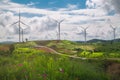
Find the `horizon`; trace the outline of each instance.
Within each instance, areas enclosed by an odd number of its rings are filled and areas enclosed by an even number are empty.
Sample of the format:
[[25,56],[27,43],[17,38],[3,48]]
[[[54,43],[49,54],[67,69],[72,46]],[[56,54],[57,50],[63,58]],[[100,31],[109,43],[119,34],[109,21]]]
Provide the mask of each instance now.
[[[101,39],[89,39],[91,40],[87,40],[87,42],[94,40],[99,41],[99,40],[102,41],[114,41],[114,39],[111,39],[113,40]],[[34,41],[60,41],[58,40],[53,39],[51,40],[28,40],[28,42],[31,41],[29,42]],[[83,40],[59,40],[62,41],[66,41],[79,42],[86,42]],[[10,42],[15,43],[20,41],[0,41],[0,43],[5,43],[3,42],[7,43],[5,42],[10,43],[8,42],[12,43]],[[118,39],[115,39],[116,40],[120,40],[120,38],[116,38]],[[25,40],[24,42],[26,42]]]

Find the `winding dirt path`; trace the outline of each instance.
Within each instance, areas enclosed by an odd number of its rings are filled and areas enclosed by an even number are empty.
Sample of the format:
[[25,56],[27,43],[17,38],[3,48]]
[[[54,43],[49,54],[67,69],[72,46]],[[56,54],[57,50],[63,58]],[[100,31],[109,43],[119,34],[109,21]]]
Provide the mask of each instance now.
[[[53,53],[61,55],[64,55],[68,57],[77,59],[86,60],[86,59],[95,60],[100,59],[98,58],[86,58],[74,56],[68,55],[63,54],[58,52],[51,48],[45,46],[41,46],[39,45],[34,47],[35,49],[42,50],[49,53]],[[106,58],[106,60],[120,60],[120,58]]]
[[81,59],[84,60],[88,58],[85,58],[79,57],[68,55],[66,55],[58,52],[51,48],[44,46],[35,46],[34,48],[38,50],[44,50],[45,52],[54,53],[60,55],[64,55],[71,58]]

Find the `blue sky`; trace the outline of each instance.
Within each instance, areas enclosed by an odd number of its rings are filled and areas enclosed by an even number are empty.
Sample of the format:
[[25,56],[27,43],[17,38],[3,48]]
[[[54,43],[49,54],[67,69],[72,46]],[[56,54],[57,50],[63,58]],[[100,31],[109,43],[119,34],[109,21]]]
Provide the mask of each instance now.
[[12,1],[17,3],[24,4],[35,3],[34,7],[41,8],[51,8],[52,9],[63,8],[67,7],[68,4],[77,5],[78,5],[78,8],[86,8],[86,4],[85,6],[86,0],[12,0]]

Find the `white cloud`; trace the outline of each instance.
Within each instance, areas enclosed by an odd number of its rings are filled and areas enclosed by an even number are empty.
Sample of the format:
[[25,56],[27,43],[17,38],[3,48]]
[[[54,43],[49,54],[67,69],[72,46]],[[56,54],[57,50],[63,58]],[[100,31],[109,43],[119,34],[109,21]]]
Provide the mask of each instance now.
[[87,0],[86,2],[86,6],[89,8],[94,8],[99,9],[97,8],[103,9],[109,12],[112,12],[110,11],[114,10],[119,13],[120,13],[120,7],[119,3],[120,5],[120,0]]
[[7,3],[11,0],[0,0],[2,3]]
[[111,0],[111,5],[113,5],[113,6],[116,11],[116,12],[120,13],[120,0]]
[[[24,33],[24,37],[30,39],[28,40],[33,40],[42,39],[40,40],[49,39],[56,39],[57,37],[57,29],[58,29],[55,21],[51,19],[62,20],[60,19],[65,19],[65,20],[61,25],[61,35],[62,39],[77,40],[84,40],[81,27],[78,31],[78,28],[80,26],[84,26],[82,27],[90,26],[90,27],[87,32],[88,32],[87,39],[96,38],[96,36],[99,36],[99,38],[106,39],[112,39],[112,34],[110,34],[111,28],[109,27],[109,23],[105,21],[109,18],[110,19],[111,19],[113,25],[117,26],[119,27],[120,23],[119,19],[120,15],[119,14],[111,15],[112,16],[107,15],[107,12],[102,9],[104,5],[102,1],[105,1],[103,0],[87,0],[86,4],[88,7],[88,9],[78,9],[77,5],[68,4],[67,7],[68,8],[63,8],[59,9],[56,11],[46,9],[42,9],[34,8],[28,6],[15,3],[11,2],[9,0],[5,0],[8,2],[3,4],[2,3],[4,2],[0,2],[0,12],[3,14],[0,14],[0,28],[2,31],[2,33],[0,33],[1,39],[2,40],[11,40],[18,41],[18,24],[10,26],[10,24],[14,23],[14,22],[18,21],[18,14],[17,14],[20,8],[21,16],[21,20],[25,23],[31,27],[27,27],[21,24],[21,26],[25,28]],[[32,14],[36,15],[36,16],[30,17],[22,16],[23,13],[29,14],[33,15]],[[117,29],[117,37],[120,37],[118,34],[120,34],[120,28]],[[105,4],[108,4],[110,2],[105,2]],[[44,16],[37,16],[42,14]],[[103,27],[100,27],[101,26]]]
[[95,4],[90,0],[87,0],[86,3],[87,7],[90,8],[95,8]]
[[31,2],[26,5],[28,6],[34,6],[35,4],[39,4],[37,3]]
[[69,10],[78,9],[78,5],[68,4],[67,7]]

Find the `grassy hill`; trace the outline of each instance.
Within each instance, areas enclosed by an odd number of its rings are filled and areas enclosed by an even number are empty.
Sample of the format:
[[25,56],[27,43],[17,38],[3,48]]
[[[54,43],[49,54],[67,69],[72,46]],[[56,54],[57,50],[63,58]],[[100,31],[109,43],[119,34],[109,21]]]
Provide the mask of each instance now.
[[46,46],[51,48],[57,51],[58,52],[63,54],[76,56],[80,57],[95,58],[120,58],[120,42],[115,42],[112,44],[108,42],[102,42],[88,43],[84,44],[86,43],[71,42],[71,41],[64,40],[59,42],[57,41],[36,41],[35,43],[38,45]]
[[[69,54],[71,56],[91,58],[96,58],[96,56],[93,57],[89,57],[92,55],[100,54],[106,52],[110,48],[110,44],[105,44],[103,47],[103,44],[99,43],[100,44],[93,43],[95,44],[90,44],[78,43],[65,40],[63,41],[57,42],[59,41],[38,41],[22,43],[18,43],[5,45],[0,45],[0,80],[118,80],[120,79],[119,74],[120,61],[115,59],[116,60],[112,60],[106,59],[102,54],[102,57],[101,56],[97,56],[98,58],[103,58],[101,59],[90,59],[82,60],[78,58],[70,57],[69,58]],[[55,50],[56,51],[62,54],[62,55],[57,54],[53,52],[54,53],[51,53],[44,50],[48,50],[42,48],[38,49],[34,48],[37,46],[39,47],[41,46],[45,46]],[[89,52],[95,49],[98,50],[98,49],[102,50],[97,52],[95,50],[92,54]],[[117,46],[115,45],[119,46],[118,44],[114,44],[113,46]],[[120,51],[117,52],[113,50],[113,52],[116,52],[115,55]],[[110,58],[107,53],[107,58]],[[116,56],[111,56],[114,58],[116,58]],[[117,47],[115,47],[116,50]],[[105,48],[105,50],[102,49]],[[117,58],[119,58],[118,55]]]

